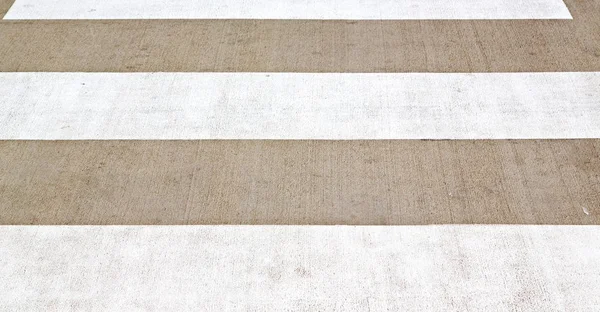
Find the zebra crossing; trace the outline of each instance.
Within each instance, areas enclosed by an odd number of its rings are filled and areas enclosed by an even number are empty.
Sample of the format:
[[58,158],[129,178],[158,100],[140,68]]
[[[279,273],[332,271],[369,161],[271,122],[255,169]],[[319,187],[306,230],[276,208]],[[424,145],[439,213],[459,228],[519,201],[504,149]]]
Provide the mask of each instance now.
[[518,1],[388,1],[265,1],[191,1],[0,0],[0,239],[0,310],[250,310],[254,311],[413,310],[525,310],[595,311],[600,303],[591,293],[600,282],[600,217],[600,1],[550,0]]

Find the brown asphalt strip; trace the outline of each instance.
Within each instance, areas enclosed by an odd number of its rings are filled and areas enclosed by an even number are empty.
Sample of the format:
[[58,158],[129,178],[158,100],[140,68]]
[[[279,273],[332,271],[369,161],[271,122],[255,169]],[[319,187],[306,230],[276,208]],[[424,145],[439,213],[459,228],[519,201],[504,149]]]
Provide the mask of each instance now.
[[600,224],[600,140],[405,141],[258,141],[2,141],[0,145],[0,224],[346,224],[369,225],[469,224]]
[[[434,20],[412,21],[331,21],[309,20],[77,20],[55,21],[0,21],[0,71],[143,72],[153,71],[172,72],[361,72],[491,72],[600,71],[600,0],[587,1],[565,0],[573,16],[574,20]],[[11,1],[0,0],[4,8]]]
[[10,8],[11,7],[15,0],[0,0],[0,19],[3,18],[6,13]]

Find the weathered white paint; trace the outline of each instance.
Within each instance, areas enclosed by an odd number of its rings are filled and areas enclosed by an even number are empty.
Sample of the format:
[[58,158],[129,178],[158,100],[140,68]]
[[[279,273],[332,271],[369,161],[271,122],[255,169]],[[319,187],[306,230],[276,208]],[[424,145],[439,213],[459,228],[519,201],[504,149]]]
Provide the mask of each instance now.
[[353,20],[380,19],[398,20],[413,19],[572,19],[568,9],[562,0],[395,0],[234,0],[137,0],[133,1],[113,0],[16,0],[4,19],[329,19],[338,20],[349,19]]
[[0,73],[0,139],[329,139],[507,139],[600,138],[600,72],[555,73],[425,73],[360,74],[352,73],[37,73]]
[[262,311],[298,310],[323,311],[337,310],[350,311],[596,311],[600,310],[600,296],[594,295],[600,283],[600,226],[488,225],[446,225],[442,226],[360,226],[146,226],[138,227],[108,226],[98,227],[0,226],[0,311],[44,311],[48,310],[123,311],[241,310]]

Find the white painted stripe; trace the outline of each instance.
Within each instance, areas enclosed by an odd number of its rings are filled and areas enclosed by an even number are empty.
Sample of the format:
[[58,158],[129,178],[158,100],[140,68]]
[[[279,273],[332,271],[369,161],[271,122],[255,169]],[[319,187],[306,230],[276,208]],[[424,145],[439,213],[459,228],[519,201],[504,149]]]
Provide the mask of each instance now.
[[402,20],[409,19],[572,19],[568,9],[562,0],[395,0],[251,0],[132,0],[128,1],[118,0],[16,0],[4,19],[332,19],[336,20],[343,19],[357,20],[376,19]]
[[131,311],[136,310],[176,311],[187,310],[236,310],[267,311],[291,310],[398,311],[597,311],[600,307],[600,296],[593,295],[600,284],[600,226],[445,225],[441,226],[396,226],[374,227],[320,226],[232,226],[58,227],[34,226],[0,227],[0,309],[4,311],[35,310]]
[[507,139],[600,138],[600,72],[580,72],[576,73],[539,73],[419,74],[409,73],[387,74],[295,73],[0,73],[0,139],[292,139]]

